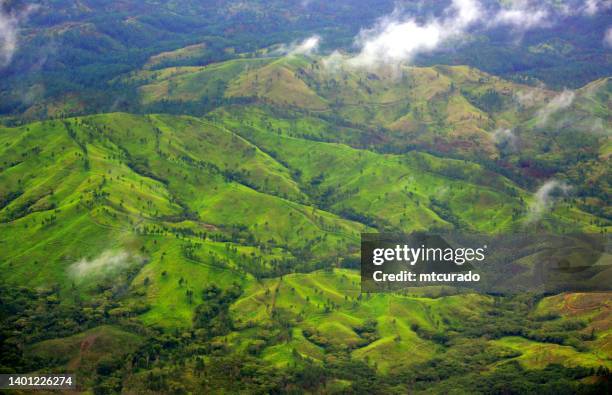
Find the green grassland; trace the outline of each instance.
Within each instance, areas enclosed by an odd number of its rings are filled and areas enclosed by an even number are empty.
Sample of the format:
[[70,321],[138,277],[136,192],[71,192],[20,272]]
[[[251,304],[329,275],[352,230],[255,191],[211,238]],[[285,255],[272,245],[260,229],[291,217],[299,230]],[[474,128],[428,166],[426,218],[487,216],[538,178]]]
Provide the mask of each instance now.
[[138,89],[144,105],[164,100],[183,102],[206,100],[213,100],[222,98],[228,83],[242,73],[253,67],[268,63],[267,59],[236,59],[224,63],[214,64],[204,67],[192,66],[167,68],[159,70],[145,70],[134,73],[125,79],[126,83],[143,85]]
[[[298,357],[321,361],[325,355],[324,350],[346,353],[357,359],[368,361],[386,373],[395,368],[411,365],[430,360],[442,347],[433,341],[420,338],[415,331],[416,327],[425,330],[443,332],[446,328],[442,322],[459,322],[479,313],[478,306],[491,304],[488,297],[475,295],[464,295],[433,299],[416,296],[382,294],[374,295],[361,295],[358,273],[346,269],[284,276],[281,280],[267,281],[247,288],[245,295],[234,304],[233,311],[240,320],[239,324],[248,328],[254,325],[263,326],[273,320],[290,320],[298,323],[288,335],[289,340],[285,344],[272,346],[263,351],[263,357],[281,366],[292,363],[296,357],[291,350],[296,349]],[[248,341],[240,334],[231,340],[240,344]],[[466,303],[472,307],[467,309]]]
[[[137,72],[132,82],[139,87],[141,104],[173,111],[175,102],[202,108],[212,99],[222,103],[252,103],[270,108],[271,118],[290,123],[284,127],[276,123],[272,127],[286,131],[296,137],[347,144],[354,147],[394,153],[417,149],[485,164],[491,170],[503,173],[522,185],[532,188],[554,175],[568,180],[584,191],[585,199],[580,203],[581,209],[600,215],[610,210],[603,201],[610,192],[606,169],[607,158],[602,161],[612,128],[609,116],[609,106],[612,84],[609,78],[602,78],[574,91],[559,92],[508,81],[467,66],[398,67],[369,70],[353,67],[332,58],[290,56],[277,58],[247,58],[201,67],[174,68]],[[554,103],[571,94],[570,100],[559,107]],[[208,98],[203,104],[200,96],[205,90]]]

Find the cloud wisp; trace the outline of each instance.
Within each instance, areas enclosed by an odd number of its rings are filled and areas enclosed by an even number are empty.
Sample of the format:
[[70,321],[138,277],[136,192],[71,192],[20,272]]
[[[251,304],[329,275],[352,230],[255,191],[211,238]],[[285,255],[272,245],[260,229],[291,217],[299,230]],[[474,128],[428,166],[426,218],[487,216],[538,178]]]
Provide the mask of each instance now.
[[604,37],[604,45],[605,45],[610,48],[612,48],[612,27],[609,27],[606,31]]
[[527,90],[520,90],[514,94],[513,99],[517,105],[526,108],[530,108],[538,105],[543,102],[547,100],[547,93],[545,89],[545,85],[543,83],[539,83],[536,87],[532,87],[531,89]]
[[0,5],[0,68],[8,66],[12,60],[14,55],[18,48],[19,33],[18,35],[20,26],[37,7],[35,6],[28,6],[20,11],[5,11]]
[[539,220],[545,212],[551,209],[557,198],[568,194],[570,190],[569,186],[563,182],[554,179],[546,182],[538,189],[534,195],[534,200],[530,206],[528,221],[530,223]]
[[[369,68],[399,64],[412,61],[417,55],[432,52],[446,45],[462,43],[473,30],[506,27],[519,38],[527,31],[540,28],[549,28],[559,21],[562,17],[572,15],[586,15],[591,16],[609,8],[612,0],[594,0],[578,1],[565,7],[552,5],[534,0],[516,0],[499,5],[484,4],[478,0],[452,0],[447,8],[438,16],[431,16],[422,20],[410,15],[406,16],[398,9],[380,19],[373,27],[361,30],[355,39],[355,45],[358,50],[356,55],[343,57],[343,62],[350,66]],[[338,63],[338,55],[334,53],[334,60],[329,62],[336,67]]]
[[556,113],[571,106],[575,98],[575,93],[570,90],[564,90],[563,92],[556,96],[544,107],[537,112],[536,117],[536,125],[540,127],[546,124],[551,116]]
[[142,257],[134,256],[123,250],[114,251],[112,250],[106,250],[94,259],[88,259],[84,258],[76,262],[69,266],[68,271],[74,278],[79,279],[90,277],[102,277],[114,274],[125,268],[126,268],[137,262],[142,262]]
[[356,40],[356,44],[360,48],[360,52],[354,57],[348,60],[351,65],[369,67],[384,64],[393,64],[412,60],[417,54],[432,51],[448,40],[460,38],[466,33],[467,29],[481,17],[482,10],[479,3],[474,0],[453,0],[452,4],[446,9],[443,16],[431,18],[423,23],[411,17],[404,19],[400,16],[398,11],[380,20],[375,27],[361,31]]
[[317,52],[321,41],[321,37],[317,35],[312,36],[307,38],[300,42],[294,42],[288,45],[282,45],[271,53],[274,55],[311,55]]
[[493,134],[494,141],[498,147],[502,149],[510,152],[514,152],[517,150],[518,142],[518,138],[511,129],[497,129]]
[[591,16],[595,15],[600,12],[612,8],[612,0],[586,0],[581,8],[580,7],[580,12],[586,15]]
[[551,25],[550,17],[551,13],[550,11],[537,3],[533,3],[525,0],[521,0],[512,2],[509,7],[503,7],[495,13],[488,23],[488,27],[506,26],[510,26],[514,31],[523,32],[536,28],[547,27]]

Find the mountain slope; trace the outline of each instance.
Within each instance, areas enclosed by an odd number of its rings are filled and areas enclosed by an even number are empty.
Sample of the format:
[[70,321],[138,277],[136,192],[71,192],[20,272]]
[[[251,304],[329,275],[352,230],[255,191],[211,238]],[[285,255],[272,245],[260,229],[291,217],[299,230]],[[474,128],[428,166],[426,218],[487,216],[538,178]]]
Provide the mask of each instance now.
[[[535,199],[519,185],[476,164],[414,152],[403,154],[381,154],[336,143],[321,142],[290,136],[291,128],[262,109],[231,107],[210,115],[207,119],[164,115],[139,116],[119,113],[44,122],[0,130],[3,164],[0,174],[1,220],[2,266],[8,270],[8,281],[36,286],[52,283],[91,290],[100,278],[109,279],[126,268],[131,268],[124,282],[141,281],[159,276],[168,264],[184,278],[213,278],[217,275],[230,281],[247,281],[297,270],[311,270],[356,259],[359,233],[373,229],[396,231],[460,228],[477,231],[494,232],[532,226],[530,208]],[[579,210],[571,199],[554,205],[537,226],[598,231],[599,219]],[[164,292],[175,293],[173,282],[152,283],[147,289],[149,301],[163,310],[153,315],[155,321],[164,322],[165,298],[158,297]],[[189,322],[189,305],[182,305],[181,323]]]

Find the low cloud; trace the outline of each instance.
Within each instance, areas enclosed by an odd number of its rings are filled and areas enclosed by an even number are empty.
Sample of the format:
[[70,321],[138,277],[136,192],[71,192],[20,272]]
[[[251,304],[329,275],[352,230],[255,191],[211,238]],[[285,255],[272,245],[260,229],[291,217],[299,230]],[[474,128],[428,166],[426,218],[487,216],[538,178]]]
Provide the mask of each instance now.
[[612,8],[612,0],[585,0],[584,4],[580,10],[584,14],[590,16],[596,15],[598,13],[607,9]]
[[311,55],[317,52],[320,44],[321,40],[320,36],[314,35],[300,42],[295,42],[291,44],[281,46],[272,53],[275,55]]
[[35,6],[28,6],[19,11],[5,11],[0,3],[0,67],[6,67],[11,62],[14,55],[18,48],[19,30],[21,24],[26,20],[30,13],[34,11],[37,7]]
[[90,277],[101,277],[114,274],[134,264],[142,262],[142,257],[134,256],[123,250],[106,250],[94,259],[88,259],[84,258],[76,262],[69,266],[68,271],[74,278],[79,279]]
[[517,150],[518,138],[511,129],[498,129],[493,133],[493,137],[497,146],[502,149],[507,151],[514,152]]
[[[422,20],[414,16],[406,15],[398,8],[390,14],[379,19],[373,27],[361,30],[355,39],[355,45],[358,49],[358,54],[352,57],[343,57],[342,60],[349,65],[358,67],[373,68],[390,65],[395,65],[413,60],[417,55],[434,51],[443,46],[456,45],[467,39],[473,30],[493,29],[499,27],[508,27],[516,34],[518,39],[528,30],[551,27],[564,17],[571,15],[594,15],[611,7],[612,0],[577,0],[564,6],[532,0],[516,0],[493,5],[489,3],[484,4],[478,0],[452,0],[447,8],[438,16],[431,16]],[[338,60],[337,53],[330,64],[337,68]]]
[[534,195],[534,200],[530,206],[528,222],[533,222],[539,220],[543,214],[551,209],[554,203],[559,197],[567,195],[570,190],[569,186],[563,182],[556,180],[549,180],[542,185],[536,192]]
[[359,54],[348,61],[351,65],[369,67],[384,64],[395,64],[400,62],[412,60],[417,54],[432,51],[448,40],[458,39],[464,35],[469,27],[481,17],[482,11],[480,4],[474,0],[453,0],[452,4],[446,9],[442,17],[432,18],[422,23],[411,17],[403,19],[396,10],[392,15],[380,19],[376,26],[370,29],[362,30],[355,41],[360,50]]
[[544,84],[540,83],[537,87],[519,91],[514,94],[513,98],[517,104],[525,108],[533,107],[545,101],[547,97]]
[[533,28],[546,27],[550,25],[550,11],[540,5],[524,0],[512,2],[509,7],[502,7],[488,22],[488,27],[502,26],[506,25],[511,26],[513,30],[524,32]]
[[587,0],[585,3],[584,8],[584,12],[588,15],[593,15],[597,13],[599,9],[600,2],[597,0]]
[[606,30],[604,37],[604,45],[608,47],[612,48],[612,26]]
[[551,116],[556,113],[560,111],[569,107],[573,102],[575,97],[575,93],[570,90],[564,90],[562,93],[554,97],[544,108],[540,109],[536,115],[537,119],[536,125],[540,127],[546,124]]
[[345,59],[343,55],[339,51],[335,50],[329,55],[322,59],[322,63],[324,68],[331,71],[336,71],[341,68],[343,64]]

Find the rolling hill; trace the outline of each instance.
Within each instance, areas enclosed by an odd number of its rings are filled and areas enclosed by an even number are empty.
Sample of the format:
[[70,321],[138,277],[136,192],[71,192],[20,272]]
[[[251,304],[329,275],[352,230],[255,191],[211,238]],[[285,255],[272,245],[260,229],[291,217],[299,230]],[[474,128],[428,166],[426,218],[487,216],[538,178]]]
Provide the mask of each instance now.
[[[334,392],[377,386],[384,392],[437,391],[447,383],[477,393],[479,380],[498,382],[509,376],[518,383],[532,371],[571,386],[600,385],[610,363],[610,294],[484,295],[437,287],[384,294],[362,294],[359,285],[359,237],[363,232],[461,229],[469,232],[498,233],[530,230],[601,232],[610,231],[609,196],[610,79],[599,79],[580,89],[561,92],[511,82],[467,66],[404,67],[373,72],[325,65],[326,58],[290,56],[277,58],[241,58],[205,66],[150,67],[120,76],[122,83],[134,85],[145,114],[118,112],[51,119],[0,128],[0,266],[6,286],[27,288],[30,301],[6,317],[5,328],[32,328],[11,339],[10,353],[32,361],[27,369],[68,369],[83,373],[84,385],[113,393],[124,387],[137,392],[170,392],[197,389],[266,392],[279,388]],[[567,194],[549,195],[541,186],[553,181],[573,186]],[[201,109],[202,116],[161,113],[165,108]],[[32,319],[43,316],[50,329]],[[309,374],[317,375],[317,384],[309,383]]]

